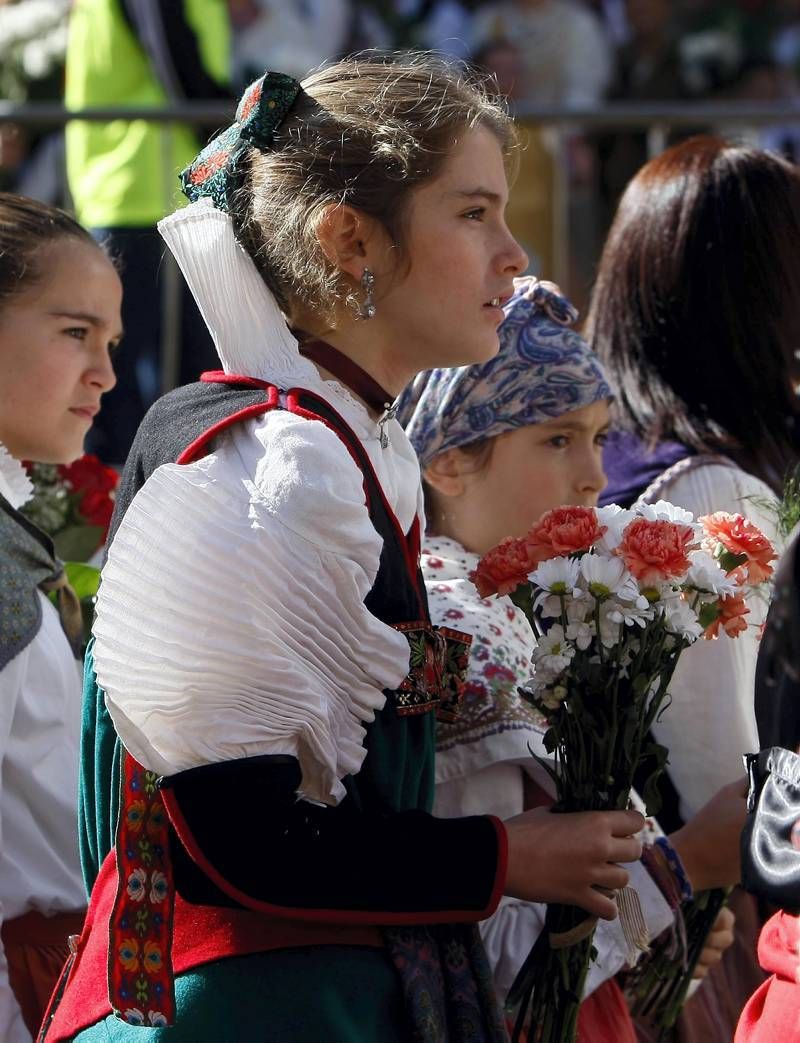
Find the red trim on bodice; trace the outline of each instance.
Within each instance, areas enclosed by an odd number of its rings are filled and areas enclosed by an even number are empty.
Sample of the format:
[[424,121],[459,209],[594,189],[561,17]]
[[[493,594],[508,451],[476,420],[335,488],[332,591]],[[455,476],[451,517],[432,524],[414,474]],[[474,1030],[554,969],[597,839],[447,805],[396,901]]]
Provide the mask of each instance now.
[[[336,945],[381,947],[383,943],[379,929],[367,926],[340,926],[299,922],[268,916],[252,910],[189,904],[176,895],[174,909],[173,968],[180,974],[221,958],[246,955],[302,946]],[[107,971],[109,934],[107,928],[117,894],[117,866],[113,850],[105,859],[93,889],[83,931],[78,944],[78,953],[69,969],[64,996],[56,1009],[46,1036],[47,1043],[71,1040],[74,1034],[108,1016],[112,1010],[109,998]],[[130,1008],[137,1008],[136,1000],[132,998]]]

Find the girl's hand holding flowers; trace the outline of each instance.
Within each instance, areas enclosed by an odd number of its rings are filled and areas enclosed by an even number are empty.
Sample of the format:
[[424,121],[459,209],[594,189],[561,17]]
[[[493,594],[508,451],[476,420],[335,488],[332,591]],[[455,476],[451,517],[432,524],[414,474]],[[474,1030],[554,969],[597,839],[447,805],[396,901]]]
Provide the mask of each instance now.
[[611,921],[617,916],[617,904],[603,892],[615,891],[628,885],[628,874],[619,863],[634,862],[641,856],[642,845],[633,835],[643,828],[645,819],[636,811],[580,812],[569,815],[558,815],[545,808],[535,808],[505,822],[508,844],[508,869],[505,892],[527,901],[555,902],[579,906],[593,916]]

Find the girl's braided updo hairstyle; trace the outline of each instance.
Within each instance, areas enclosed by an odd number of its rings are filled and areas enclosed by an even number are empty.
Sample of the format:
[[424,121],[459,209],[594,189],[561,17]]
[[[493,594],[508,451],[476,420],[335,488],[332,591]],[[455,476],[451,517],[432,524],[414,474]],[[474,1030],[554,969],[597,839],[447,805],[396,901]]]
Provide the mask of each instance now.
[[297,303],[331,318],[338,304],[352,302],[352,285],[325,256],[318,241],[317,229],[327,206],[346,203],[380,222],[397,248],[399,262],[411,263],[404,250],[404,224],[410,192],[436,175],[460,136],[470,128],[485,127],[495,134],[506,156],[512,155],[516,141],[513,125],[505,109],[488,94],[485,83],[459,66],[433,55],[354,56],[312,73],[274,137],[273,150],[262,153],[253,148],[247,158],[248,170],[231,212],[238,235],[285,312]]

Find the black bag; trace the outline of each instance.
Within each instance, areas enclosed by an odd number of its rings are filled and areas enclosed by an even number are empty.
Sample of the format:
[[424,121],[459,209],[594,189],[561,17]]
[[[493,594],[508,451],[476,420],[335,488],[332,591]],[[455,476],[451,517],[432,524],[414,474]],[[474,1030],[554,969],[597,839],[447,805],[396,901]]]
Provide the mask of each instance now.
[[744,889],[793,914],[800,913],[800,756],[790,750],[775,746],[744,757],[750,781],[747,805],[748,814],[741,840],[742,868],[742,885]]

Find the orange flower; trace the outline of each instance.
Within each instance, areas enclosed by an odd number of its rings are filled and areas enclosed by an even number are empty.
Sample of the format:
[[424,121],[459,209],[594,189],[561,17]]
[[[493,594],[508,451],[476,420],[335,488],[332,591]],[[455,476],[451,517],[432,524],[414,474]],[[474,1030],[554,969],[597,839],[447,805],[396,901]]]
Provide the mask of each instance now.
[[143,964],[146,971],[151,974],[157,973],[161,970],[163,963],[161,949],[157,942],[148,939],[144,946],[144,955]]
[[740,591],[734,595],[722,598],[717,603],[718,616],[705,630],[703,636],[707,639],[717,639],[721,627],[729,637],[734,638],[746,630],[748,625],[744,618],[749,612],[744,599],[744,593]]
[[688,555],[694,536],[692,527],[663,520],[654,521],[644,518],[637,518],[627,526],[616,552],[639,583],[648,586],[683,575],[691,567]]
[[726,512],[718,512],[699,518],[706,534],[706,543],[727,573],[731,573],[739,566],[745,566],[748,581],[753,584],[761,583],[771,576],[773,571],[771,563],[776,556],[772,544],[756,526],[739,514],[733,515]]
[[154,802],[151,806],[147,822],[147,831],[151,836],[160,832],[163,828],[166,822],[166,817],[162,802]]
[[526,540],[509,537],[482,556],[475,570],[470,573],[470,578],[477,588],[480,597],[485,598],[494,594],[499,596],[513,592],[515,588],[526,581],[529,574],[537,563],[530,556]]
[[137,971],[139,964],[139,945],[137,940],[132,938],[127,938],[122,941],[119,946],[118,953],[120,961],[125,968],[130,971]]
[[600,525],[594,510],[590,508],[573,506],[556,508],[544,514],[528,533],[526,537],[530,553],[536,563],[561,555],[567,555],[587,550],[603,536],[607,528]]
[[134,800],[130,805],[126,814],[127,822],[128,826],[132,832],[137,833],[141,830],[143,824],[146,807],[144,800]]

